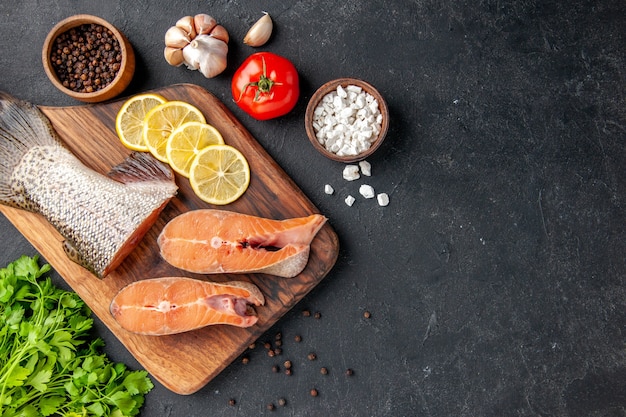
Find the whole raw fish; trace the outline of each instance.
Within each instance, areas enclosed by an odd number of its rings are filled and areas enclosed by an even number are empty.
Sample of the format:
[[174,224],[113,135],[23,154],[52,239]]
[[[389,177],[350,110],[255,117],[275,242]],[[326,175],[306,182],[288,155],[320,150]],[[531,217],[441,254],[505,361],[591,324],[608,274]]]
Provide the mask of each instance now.
[[0,92],[0,203],[41,214],[52,224],[65,239],[64,249],[70,258],[88,269],[98,276],[103,277],[116,268],[136,246],[177,190],[172,170],[146,153],[133,153],[106,176],[89,169],[63,145],[46,117],[33,105]]

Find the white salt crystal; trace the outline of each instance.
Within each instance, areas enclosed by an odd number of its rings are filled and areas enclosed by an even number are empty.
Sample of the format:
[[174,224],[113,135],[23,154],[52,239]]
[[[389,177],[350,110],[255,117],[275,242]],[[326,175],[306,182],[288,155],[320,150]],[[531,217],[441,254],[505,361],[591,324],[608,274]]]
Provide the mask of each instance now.
[[[353,116],[354,116],[355,112],[355,111],[353,108],[349,107],[344,107],[339,113],[339,117],[342,119],[348,119]],[[344,126],[346,125],[342,125],[340,126]]]
[[329,195],[332,195],[334,193],[334,189],[333,188],[330,184],[326,184],[324,188],[325,193]]
[[371,164],[368,162],[364,160],[359,162],[359,166],[361,170],[361,173],[366,176],[371,176]]
[[353,196],[349,195],[348,196],[345,200],[346,205],[350,206],[351,207],[355,201],[355,198]]
[[365,198],[370,199],[368,198],[372,198],[376,195],[372,186],[366,184],[362,184],[359,189],[359,193]]
[[387,206],[389,203],[389,198],[387,194],[385,193],[381,193],[377,195],[377,200],[379,205],[382,206]]
[[332,102],[335,109],[341,109],[345,107],[344,103],[341,96],[337,95],[333,98],[333,102]]
[[348,181],[353,181],[360,178],[359,170],[359,166],[355,165],[346,165],[343,171],[343,178]]

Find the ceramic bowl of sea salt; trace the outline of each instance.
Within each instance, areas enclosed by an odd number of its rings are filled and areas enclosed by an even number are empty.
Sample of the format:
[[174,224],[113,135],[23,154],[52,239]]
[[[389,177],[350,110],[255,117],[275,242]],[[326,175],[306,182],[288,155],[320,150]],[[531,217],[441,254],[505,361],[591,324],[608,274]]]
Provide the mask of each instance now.
[[305,128],[310,141],[317,150],[325,156],[333,160],[348,163],[360,161],[368,157],[379,148],[386,136],[389,124],[389,114],[386,102],[377,90],[370,84],[362,80],[354,78],[340,78],[328,82],[321,86],[313,95],[308,103],[305,115]]

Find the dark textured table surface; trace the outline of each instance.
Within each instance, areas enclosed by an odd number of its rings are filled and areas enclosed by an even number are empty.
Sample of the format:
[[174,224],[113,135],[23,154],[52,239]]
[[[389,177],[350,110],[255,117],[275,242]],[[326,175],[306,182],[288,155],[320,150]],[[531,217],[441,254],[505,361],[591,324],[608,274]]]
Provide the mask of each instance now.
[[[621,0],[593,1],[410,1],[286,2],[204,1],[130,2],[21,0],[0,2],[0,89],[41,106],[83,105],[58,92],[47,79],[40,62],[41,47],[48,30],[61,19],[76,13],[93,13],[110,21],[127,35],[137,54],[137,72],[125,96],[180,82],[198,84],[218,96],[329,219],[341,239],[339,260],[326,279],[259,341],[266,341],[283,332],[283,355],[271,359],[260,345],[251,353],[247,366],[238,360],[196,394],[181,397],[158,385],[147,397],[142,416],[251,416],[260,415],[327,416],[626,416],[626,232],[626,4]],[[372,177],[349,183],[341,178],[342,165],[319,156],[308,142],[303,125],[306,103],[316,88],[327,81],[344,76],[361,77],[376,86],[389,103],[391,122],[387,140],[371,159]],[[275,33],[264,49],[292,59],[301,76],[301,97],[293,113],[279,119],[259,123],[246,115],[231,101],[229,83],[235,68],[254,50],[240,41],[264,9],[275,19]],[[231,33],[228,70],[212,80],[196,72],[168,66],[162,54],[164,32],[180,17],[202,11],[215,16]],[[0,216],[0,261],[3,266],[23,254],[35,255],[34,249],[4,217]],[[99,321],[95,331],[106,340],[106,354],[137,369],[139,365]],[[391,196],[386,208],[358,196],[358,185],[365,183]],[[295,363],[293,376],[272,372],[272,366],[288,359]],[[265,405],[286,398],[287,405],[268,412]],[[302,316],[303,309],[321,313],[321,319]],[[350,193],[358,198],[351,208],[342,201]],[[334,196],[323,193],[327,182],[337,190]],[[311,363],[305,356],[314,351],[319,359]],[[311,387],[319,391],[317,398],[308,394]]]

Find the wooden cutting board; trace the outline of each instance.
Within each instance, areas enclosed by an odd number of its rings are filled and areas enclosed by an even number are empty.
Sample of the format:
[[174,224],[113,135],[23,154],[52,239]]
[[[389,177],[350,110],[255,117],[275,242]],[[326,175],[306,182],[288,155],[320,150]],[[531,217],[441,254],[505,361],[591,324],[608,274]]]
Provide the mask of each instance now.
[[[63,239],[49,223],[39,215],[1,206],[0,210],[33,245],[108,327],[149,373],[166,387],[174,392],[185,395],[194,393],[205,385],[238,356],[324,278],[336,261],[339,247],[337,235],[327,222],[312,242],[309,263],[299,276],[289,280],[261,274],[201,276],[183,272],[171,266],[160,258],[156,240],[163,226],[174,217],[186,211],[202,208],[216,208],[196,198],[186,178],[176,176],[179,193],[169,204],[139,245],[115,271],[103,279],[99,279],[67,258],[62,249]],[[254,327],[244,329],[220,325],[172,336],[143,336],[130,333],[121,328],[109,314],[109,305],[114,295],[124,286],[134,281],[164,276],[185,276],[217,281],[248,280],[257,285],[266,296],[266,305],[256,308],[260,320]],[[251,181],[248,190],[237,202],[218,208],[276,219],[304,216],[320,212],[280,167],[221,102],[200,86],[181,84],[153,91],[170,100],[182,100],[197,106],[204,114],[208,122],[221,132],[226,143],[239,149],[248,160],[251,170]],[[109,103],[58,108],[40,107],[64,142],[88,166],[103,174],[130,154],[121,144],[115,132],[115,117],[125,99]]]

